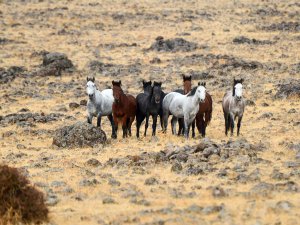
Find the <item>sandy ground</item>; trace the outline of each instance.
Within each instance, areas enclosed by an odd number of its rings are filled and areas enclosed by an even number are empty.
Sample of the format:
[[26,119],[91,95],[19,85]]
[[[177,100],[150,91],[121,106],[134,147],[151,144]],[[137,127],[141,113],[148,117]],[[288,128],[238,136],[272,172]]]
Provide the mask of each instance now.
[[[41,63],[41,57],[32,54],[43,50],[65,53],[77,68],[72,74],[62,72],[62,77],[18,77],[12,82],[0,85],[0,116],[15,113],[24,108],[32,112],[49,114],[57,111],[60,106],[68,110],[62,113],[75,119],[62,118],[48,123],[34,123],[35,127],[26,127],[15,124],[0,127],[0,163],[27,169],[30,181],[46,194],[52,193],[59,201],[50,208],[50,224],[299,224],[300,209],[299,164],[295,151],[288,148],[288,143],[299,144],[300,130],[300,105],[299,98],[274,99],[278,83],[300,78],[299,73],[291,73],[292,66],[300,61],[300,31],[262,30],[262,27],[283,22],[299,22],[300,5],[294,1],[198,1],[100,1],[81,1],[0,1],[0,38],[6,38],[12,42],[0,44],[0,67],[23,66],[29,71],[35,71]],[[270,69],[263,68],[252,70],[238,68],[216,73],[214,77],[206,79],[207,89],[213,96],[213,118],[207,130],[207,137],[218,144],[245,139],[250,143],[263,143],[267,148],[257,153],[258,157],[269,162],[257,164],[250,162],[246,164],[244,173],[248,175],[259,169],[259,180],[239,182],[235,179],[240,173],[234,168],[241,163],[241,157],[223,161],[214,158],[214,171],[194,176],[171,172],[171,163],[140,167],[113,167],[104,165],[111,158],[119,158],[144,152],[158,152],[173,145],[181,146],[198,144],[202,139],[197,132],[197,139],[186,140],[182,137],[172,136],[169,129],[167,134],[163,134],[159,125],[157,139],[151,137],[151,125],[148,130],[148,136],[137,140],[135,136],[125,139],[109,140],[107,145],[90,148],[59,149],[52,144],[53,131],[63,126],[86,120],[86,109],[84,105],[74,110],[68,107],[69,103],[87,99],[85,92],[85,78],[89,75],[95,75],[99,90],[103,89],[114,79],[121,79],[125,91],[135,95],[141,92],[141,79],[162,80],[164,90],[168,92],[182,86],[180,74],[195,71],[207,71],[214,63],[175,64],[175,59],[180,60],[194,54],[228,55],[247,61],[256,61],[268,66],[281,64]],[[225,137],[221,104],[222,96],[230,87],[234,76],[245,78],[244,91],[245,98],[254,102],[255,106],[247,106],[242,125],[240,137]],[[168,52],[146,51],[159,35],[166,39],[178,37],[197,43],[200,47],[190,52]],[[140,63],[142,67],[140,74],[123,74],[113,77],[89,70],[88,63],[93,60],[120,65]],[[274,190],[264,194],[252,194],[251,190],[255,185],[264,182],[273,184],[294,182],[298,189],[290,192]],[[242,35],[260,40],[270,40],[273,44],[236,44],[231,40]],[[205,213],[186,209],[193,205],[202,207],[223,206],[221,211]],[[223,197],[213,197],[211,187],[219,186],[228,194]],[[106,118],[101,121],[103,129],[109,138],[112,131]],[[90,167],[85,164],[91,157],[99,160],[103,166]],[[145,180],[150,177],[158,178],[159,184],[145,186]],[[83,179],[96,179],[98,183],[90,185],[81,185]],[[276,169],[285,175],[280,179],[273,179],[272,174]],[[156,56],[163,62],[155,66],[149,63]],[[218,173],[225,168],[229,170],[227,176],[219,178]],[[104,204],[103,199],[109,197],[115,200],[115,204]],[[146,201],[140,203],[134,202],[134,198]],[[295,166],[287,166],[287,162],[295,162]],[[117,46],[123,43],[136,46]],[[174,190],[182,194],[174,197]],[[288,201],[283,207],[279,202]],[[267,113],[271,113],[270,117],[263,117]],[[111,178],[119,182],[114,185]],[[288,113],[293,108],[296,113]],[[135,135],[135,122],[132,130]],[[219,64],[225,63],[220,59]],[[133,197],[129,193],[136,193]]]

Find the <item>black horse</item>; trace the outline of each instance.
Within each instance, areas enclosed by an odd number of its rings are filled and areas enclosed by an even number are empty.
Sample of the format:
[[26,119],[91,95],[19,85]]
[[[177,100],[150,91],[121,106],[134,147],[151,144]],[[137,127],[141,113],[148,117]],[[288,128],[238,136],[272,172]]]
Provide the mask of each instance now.
[[146,136],[147,128],[148,128],[149,120],[150,115],[151,115],[153,120],[152,131],[152,136],[155,136],[156,132],[157,117],[160,115],[162,106],[162,98],[160,97],[164,96],[164,94],[161,89],[161,82],[154,82],[150,92],[148,91],[148,87],[144,81],[143,82],[144,93],[140,93],[136,98],[137,102],[136,123],[137,131],[136,135],[138,139],[139,137],[139,132],[141,124],[146,117],[146,122],[145,127],[144,136]]

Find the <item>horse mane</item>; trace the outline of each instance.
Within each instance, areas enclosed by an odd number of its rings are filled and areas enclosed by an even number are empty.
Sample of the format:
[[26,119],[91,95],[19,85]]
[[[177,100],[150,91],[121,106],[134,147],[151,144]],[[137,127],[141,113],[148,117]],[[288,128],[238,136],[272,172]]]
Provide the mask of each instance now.
[[195,87],[189,92],[187,96],[194,96],[198,87],[197,85],[196,87]]

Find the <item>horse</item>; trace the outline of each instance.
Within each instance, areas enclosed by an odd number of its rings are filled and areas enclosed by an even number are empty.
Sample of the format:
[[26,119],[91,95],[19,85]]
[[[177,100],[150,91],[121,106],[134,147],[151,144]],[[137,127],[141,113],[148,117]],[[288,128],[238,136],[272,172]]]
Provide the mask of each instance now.
[[152,85],[151,87],[152,83],[151,81],[147,81],[143,80],[142,83],[143,81],[143,89],[144,93],[150,93],[152,90]]
[[186,96],[176,92],[172,92],[166,95],[163,101],[163,110],[164,128],[164,132],[166,132],[168,121],[168,117],[170,113],[174,116],[171,122],[172,126],[173,134],[176,134],[176,125],[178,118],[184,118],[184,134],[185,138],[189,138],[189,132],[190,126],[199,110],[199,103],[205,101],[205,95],[206,91],[205,87],[200,84],[200,81],[197,87],[194,87],[191,92],[189,92]]
[[116,133],[117,133],[119,122],[122,122],[123,136],[123,138],[128,137],[128,132],[130,137],[131,135],[131,126],[135,118],[137,105],[134,96],[128,94],[126,95],[123,91],[121,87],[121,81],[112,81],[113,89],[113,93],[114,101],[112,107],[113,116],[115,127]]
[[225,133],[227,137],[227,135],[230,127],[231,129],[231,136],[233,136],[234,125],[234,121],[236,117],[238,117],[237,128],[237,136],[239,136],[241,123],[245,107],[245,102],[242,95],[243,89],[243,79],[237,80],[234,78],[233,88],[232,91],[227,91],[224,96],[223,98],[222,105],[224,115],[225,123]]
[[[182,73],[183,83],[184,89],[178,89],[174,91],[183,94],[187,94],[191,91],[192,87],[191,81],[192,77],[191,75],[187,76],[183,74]],[[179,125],[178,136],[184,134],[184,120],[183,118],[179,118],[178,121]],[[193,121],[192,124],[192,136],[194,139],[195,135],[195,121]],[[172,119],[173,121],[173,118]]]
[[[211,95],[207,92],[206,93],[206,97],[204,102],[200,102],[199,109],[199,111],[196,116],[196,124],[198,132],[203,136],[201,137],[205,137],[206,133],[206,128],[209,124],[212,118],[212,112],[213,108],[212,105],[213,103]],[[206,86],[206,82],[205,81],[202,85]]]
[[115,126],[114,123],[112,115],[112,106],[114,101],[112,89],[106,89],[102,91],[97,90],[97,88],[95,84],[95,77],[91,78],[87,77],[87,80],[86,91],[89,98],[87,104],[87,122],[91,124],[92,124],[92,121],[93,117],[97,117],[97,127],[101,127],[101,117],[103,116],[107,116],[111,124],[112,128],[112,133],[111,137],[116,138]]
[[[151,115],[153,120],[152,131],[152,136],[155,136],[156,132],[156,130],[157,118],[160,112],[161,106],[161,84],[163,83],[154,81],[153,86],[150,92],[146,92],[138,94],[136,98],[137,103],[136,120],[136,129],[137,127],[136,134],[137,138],[139,138],[139,132],[141,124],[146,117],[144,136],[146,136],[149,120],[150,115]],[[143,82],[144,91],[145,89],[145,83]]]

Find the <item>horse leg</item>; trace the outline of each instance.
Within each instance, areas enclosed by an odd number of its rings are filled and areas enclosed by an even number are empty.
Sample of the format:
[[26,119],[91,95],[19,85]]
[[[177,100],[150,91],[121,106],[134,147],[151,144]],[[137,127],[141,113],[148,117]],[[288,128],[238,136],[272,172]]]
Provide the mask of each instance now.
[[97,116],[97,128],[98,126],[101,130],[101,113],[99,112]]
[[115,125],[114,122],[112,114],[111,113],[108,117],[109,120],[111,124],[112,128],[112,133],[111,138],[115,139],[116,137]]
[[122,121],[122,126],[123,134],[123,138],[127,137],[127,116],[123,116]]
[[192,123],[192,138],[195,138],[195,118]]
[[92,114],[89,114],[87,117],[87,122],[90,124],[92,124],[92,120],[93,118]]
[[113,116],[113,120],[115,127],[115,138],[117,138],[118,124],[119,123],[118,119],[114,114]]
[[187,140],[189,138],[189,134],[190,124],[188,124],[188,121],[185,116],[184,119],[185,117],[184,122],[184,135]]
[[169,111],[167,110],[166,109],[163,113],[163,131],[165,134],[167,129],[168,123]]
[[152,127],[152,136],[155,136],[156,134],[156,129],[157,119],[158,115],[156,114],[154,115],[152,115],[153,122]]
[[133,122],[135,118],[134,116],[129,118],[128,127],[129,136],[131,137],[132,136],[131,127]]
[[172,130],[172,134],[175,135],[176,135],[176,124],[178,120],[178,118],[174,116],[172,116],[171,122]]
[[147,113],[146,118],[145,128],[144,135],[146,138],[146,134],[149,123],[149,113]]
[[180,136],[183,132],[184,122],[183,118],[179,118],[178,121],[179,127],[178,134],[176,135]]
[[234,117],[231,112],[229,116],[230,122],[231,127],[230,125],[231,131],[231,136],[233,136],[234,124]]
[[243,116],[239,116],[238,118],[237,129],[237,136],[239,136],[241,123],[242,117]]
[[210,118],[210,113],[212,112],[206,112],[205,114],[205,118],[203,132],[204,136],[202,137],[205,137],[206,133],[206,129],[208,125]]
[[228,126],[229,128],[228,119],[228,114],[224,112],[225,127],[225,134],[227,137],[228,133]]
[[136,137],[139,138],[139,133],[141,124],[144,119],[144,118],[141,114],[137,114],[136,119]]

